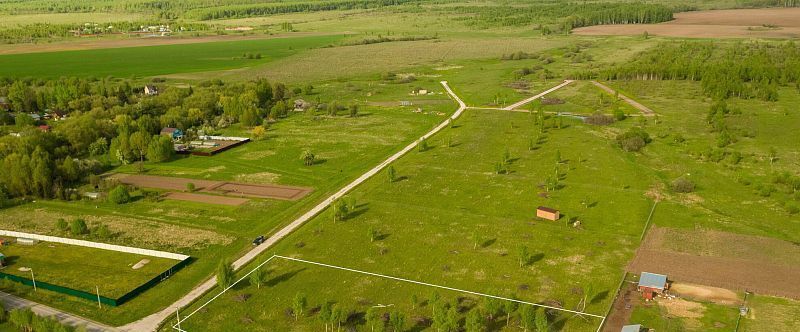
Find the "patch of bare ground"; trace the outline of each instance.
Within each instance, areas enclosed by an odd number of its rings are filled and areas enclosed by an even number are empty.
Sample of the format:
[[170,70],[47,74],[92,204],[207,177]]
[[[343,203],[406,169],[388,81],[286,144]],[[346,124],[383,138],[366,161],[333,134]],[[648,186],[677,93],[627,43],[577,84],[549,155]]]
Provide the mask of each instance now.
[[722,288],[685,283],[673,282],[670,286],[670,293],[673,294],[679,295],[680,297],[702,302],[710,302],[725,305],[737,305],[741,302],[738,295],[734,292],[730,290]]
[[0,45],[0,55],[7,54],[35,53],[65,51],[86,50],[94,49],[117,48],[166,45],[187,44],[226,41],[251,40],[300,37],[302,36],[327,35],[324,33],[290,33],[292,34],[268,35],[216,35],[210,36],[188,37],[173,36],[171,37],[126,37],[118,38],[98,37],[90,39],[84,38],[59,42],[47,43],[12,44],[4,45]]
[[216,196],[200,194],[189,193],[179,192],[171,192],[164,195],[164,197],[167,199],[196,202],[210,204],[214,204],[234,206],[238,206],[244,204],[250,200],[244,198]]
[[[269,198],[288,200],[297,200],[305,196],[311,192],[311,188],[286,186],[269,184],[240,183],[232,182],[203,180],[186,178],[131,174],[113,174],[108,177],[114,179],[121,183],[146,188],[151,188],[178,191],[184,191],[189,183],[193,184],[197,191],[236,197]],[[268,176],[263,173],[257,173],[259,178],[265,179],[269,180],[272,176]]]
[[573,33],[581,35],[640,35],[646,32],[651,35],[675,37],[704,38],[800,38],[800,8],[767,8],[763,9],[750,9],[720,10],[689,12],[675,14],[675,20],[658,24],[601,25],[574,29]]
[[612,309],[606,319],[603,329],[604,332],[619,332],[623,326],[629,323],[634,307],[640,304],[641,300],[641,296],[636,289],[635,283],[625,282],[617,297],[615,299],[612,305]]
[[789,242],[776,239],[705,230],[684,230],[653,227],[648,234],[628,268],[632,273],[650,272],[666,274],[674,281],[700,284],[736,290],[747,290],[766,295],[773,295],[800,299],[800,260],[800,246]]
[[668,316],[681,318],[687,328],[695,329],[701,326],[699,319],[703,317],[705,307],[701,303],[693,302],[678,298],[659,298],[654,301],[661,307],[664,308]]

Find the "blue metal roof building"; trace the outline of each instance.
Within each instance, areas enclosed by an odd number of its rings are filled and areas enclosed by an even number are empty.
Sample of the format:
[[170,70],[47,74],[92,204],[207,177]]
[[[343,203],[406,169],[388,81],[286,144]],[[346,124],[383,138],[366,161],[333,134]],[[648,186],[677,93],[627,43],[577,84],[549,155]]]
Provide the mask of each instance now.
[[666,286],[667,282],[667,276],[665,275],[658,274],[646,272],[641,272],[640,279],[638,285],[640,287],[644,287],[663,290]]

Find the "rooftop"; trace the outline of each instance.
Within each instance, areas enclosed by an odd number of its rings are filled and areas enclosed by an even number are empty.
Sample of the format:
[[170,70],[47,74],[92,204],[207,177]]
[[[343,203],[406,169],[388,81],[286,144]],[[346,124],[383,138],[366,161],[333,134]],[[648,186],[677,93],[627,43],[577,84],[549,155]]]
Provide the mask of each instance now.
[[633,325],[626,325],[622,327],[621,332],[638,332],[641,330],[641,326],[640,324],[637,324]]
[[642,272],[639,281],[638,286],[651,288],[662,289],[664,288],[667,282],[667,276],[665,275],[658,274],[646,272]]
[[542,206],[540,206],[536,209],[539,210],[544,211],[552,213],[557,213],[558,211],[558,210]]

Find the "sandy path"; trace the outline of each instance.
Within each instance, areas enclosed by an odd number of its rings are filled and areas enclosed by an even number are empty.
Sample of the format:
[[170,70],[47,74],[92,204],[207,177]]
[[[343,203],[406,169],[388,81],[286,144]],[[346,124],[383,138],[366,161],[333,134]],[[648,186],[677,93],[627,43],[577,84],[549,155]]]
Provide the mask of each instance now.
[[[649,116],[655,115],[655,112],[649,108],[624,95],[620,94],[617,95],[624,101],[635,108],[640,110],[644,115]],[[596,81],[591,81],[594,85],[602,89],[610,94],[614,95],[618,92],[603,84]]]
[[565,80],[564,82],[554,87],[534,96],[530,97],[518,102],[504,108],[502,109],[507,111],[513,110],[521,106],[531,102],[542,97],[567,85],[575,81],[572,80]]

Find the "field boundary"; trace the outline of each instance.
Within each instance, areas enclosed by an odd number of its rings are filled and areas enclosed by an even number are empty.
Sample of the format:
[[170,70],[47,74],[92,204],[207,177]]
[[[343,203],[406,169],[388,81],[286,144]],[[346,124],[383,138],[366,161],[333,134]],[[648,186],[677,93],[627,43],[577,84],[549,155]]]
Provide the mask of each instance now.
[[59,237],[36,234],[5,230],[0,230],[0,236],[4,236],[20,238],[28,238],[46,242],[62,243],[65,244],[121,252],[170,259],[182,261],[191,257],[187,255],[147,249],[123,246],[96,242]]
[[180,332],[188,332],[180,327],[181,323],[187,320],[251,274],[274,259],[281,259],[289,261],[296,262],[356,273],[402,282],[420,285],[428,287],[443,289],[482,297],[491,298],[527,305],[571,313],[577,315],[601,319],[601,323],[597,330],[598,332],[602,327],[606,317],[601,315],[550,306],[542,304],[530,302],[483,293],[419,281],[366,271],[335,265],[279,255],[275,254],[251,270],[235,282],[190,313],[181,319],[176,308],[177,322],[171,327]]

